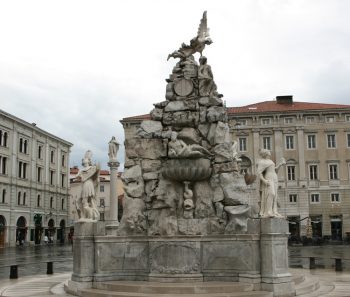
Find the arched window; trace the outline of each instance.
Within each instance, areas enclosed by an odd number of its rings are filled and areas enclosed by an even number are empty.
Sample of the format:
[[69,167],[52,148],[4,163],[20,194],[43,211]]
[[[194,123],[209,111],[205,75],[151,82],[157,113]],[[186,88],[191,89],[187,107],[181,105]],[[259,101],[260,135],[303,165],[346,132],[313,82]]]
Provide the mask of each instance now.
[[21,203],[21,193],[19,190],[18,195],[18,202],[17,200],[19,206]]
[[4,145],[2,144],[3,140],[3,132],[4,131],[0,130],[0,146]]
[[8,134],[6,131],[3,136],[3,146],[7,147]]
[[53,198],[51,195],[50,200],[50,208],[53,208]]
[[51,150],[50,155],[50,162],[53,163],[54,163],[54,152],[55,151]]
[[5,203],[6,201],[6,189],[3,189],[2,192],[2,203]]
[[41,159],[42,159],[42,147],[40,144],[38,147],[38,158]]
[[19,152],[23,152],[23,140],[24,139],[20,138],[19,145]]
[[39,193],[37,196],[37,207],[40,207],[41,203],[41,197]]
[[65,155],[63,154],[62,157],[61,164],[64,168],[65,164]]
[[26,205],[26,192],[24,192],[23,195],[23,205]]
[[64,201],[65,203],[64,198],[62,198],[61,203],[61,209],[64,210]]
[[25,154],[27,154],[28,146],[28,141],[26,140],[24,140],[23,145],[23,150]]

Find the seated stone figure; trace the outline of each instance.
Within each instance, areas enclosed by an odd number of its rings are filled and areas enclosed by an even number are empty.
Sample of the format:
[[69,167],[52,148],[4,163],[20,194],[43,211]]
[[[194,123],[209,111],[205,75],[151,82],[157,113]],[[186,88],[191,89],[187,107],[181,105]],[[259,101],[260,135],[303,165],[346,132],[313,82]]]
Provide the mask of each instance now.
[[195,144],[188,145],[183,141],[179,139],[177,139],[177,132],[172,131],[171,135],[171,139],[169,143],[168,144],[168,154],[169,158],[197,158],[206,156],[210,156],[212,155],[208,150],[203,147],[199,145]]

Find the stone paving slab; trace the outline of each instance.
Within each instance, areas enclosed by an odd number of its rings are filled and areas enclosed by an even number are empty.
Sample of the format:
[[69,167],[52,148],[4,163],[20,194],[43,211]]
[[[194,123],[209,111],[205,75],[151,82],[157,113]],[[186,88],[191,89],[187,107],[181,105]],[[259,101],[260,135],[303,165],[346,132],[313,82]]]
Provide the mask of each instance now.
[[[0,296],[16,297],[35,296],[44,297],[63,296],[72,297],[72,295],[65,293],[63,287],[63,283],[70,278],[71,273],[65,273],[63,274],[55,274],[51,276],[45,275],[39,275],[28,277],[23,277],[16,280],[0,280]],[[295,275],[301,275],[317,277],[319,278],[321,286],[317,294],[298,295],[305,297],[311,296],[334,297],[350,297],[350,272],[334,272],[334,270],[318,269],[313,270],[303,269],[290,269],[291,273]],[[332,285],[332,290],[326,289]]]

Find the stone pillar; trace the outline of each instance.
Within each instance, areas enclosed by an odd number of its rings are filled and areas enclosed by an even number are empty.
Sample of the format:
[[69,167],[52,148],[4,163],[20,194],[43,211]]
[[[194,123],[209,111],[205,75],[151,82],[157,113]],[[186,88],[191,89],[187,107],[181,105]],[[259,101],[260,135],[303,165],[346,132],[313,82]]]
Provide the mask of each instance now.
[[93,283],[94,276],[95,270],[95,255],[94,236],[96,233],[97,226],[99,222],[93,221],[77,221],[74,225],[73,259],[73,273],[71,278],[65,286],[65,290],[69,293],[80,297],[80,290],[87,288],[91,288]]
[[286,220],[281,218],[265,218],[261,220],[261,281],[262,279],[261,288],[264,290],[273,292],[275,297],[290,296],[295,296],[295,290],[293,281],[291,275],[288,270],[288,252],[287,248],[288,232],[288,224]]
[[73,268],[72,281],[87,284],[84,286],[88,287],[91,286],[95,269],[94,260],[95,253],[94,250],[94,225],[96,222],[79,221],[74,224],[74,238],[73,261]]
[[117,183],[117,178],[118,168],[120,164],[119,162],[115,161],[111,161],[107,163],[110,168],[110,213],[108,222],[106,225],[106,230],[107,234],[113,235],[114,231],[115,230],[116,230],[119,225],[118,216],[118,204]]

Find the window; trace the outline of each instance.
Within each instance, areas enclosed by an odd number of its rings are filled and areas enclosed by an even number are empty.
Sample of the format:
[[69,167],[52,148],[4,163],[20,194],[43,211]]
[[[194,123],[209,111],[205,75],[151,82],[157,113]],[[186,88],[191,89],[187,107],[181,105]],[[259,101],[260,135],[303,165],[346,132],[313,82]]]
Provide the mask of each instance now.
[[262,124],[265,125],[269,125],[270,123],[270,118],[263,118],[262,120]]
[[2,192],[2,203],[5,203],[6,201],[6,189],[3,189]]
[[100,207],[104,207],[105,205],[105,200],[102,198],[100,198]]
[[24,138],[20,137],[22,138],[19,138],[19,152],[26,154],[28,153],[28,140]]
[[28,178],[27,177],[27,170],[28,164],[24,162],[20,161],[18,163],[18,177],[24,179]]
[[347,134],[347,147],[350,147],[350,134]]
[[287,177],[288,181],[294,181],[295,179],[295,167],[294,165],[291,165],[287,166]]
[[61,210],[64,210],[65,202],[64,198],[62,198],[61,203]]
[[271,137],[263,137],[263,148],[269,150],[271,150]]
[[316,147],[316,135],[307,135],[307,139],[308,149],[315,149]]
[[100,185],[100,192],[104,192],[104,185]]
[[7,131],[1,130],[0,131],[0,146],[7,147],[8,133]]
[[318,170],[317,165],[310,165],[309,168],[309,176],[310,180],[318,180]]
[[326,119],[327,124],[328,123],[332,123],[336,121],[335,120],[334,116],[327,116]]
[[37,167],[37,182],[41,183],[42,181],[42,173],[43,169],[41,167]]
[[330,164],[329,167],[329,176],[330,180],[337,180],[338,178],[338,172],[337,168],[338,168],[337,164]]
[[331,193],[331,202],[340,202],[340,197],[339,193]]
[[43,155],[43,146],[42,145],[38,145],[37,150],[37,155],[38,159],[42,159]]
[[26,205],[26,192],[24,192],[23,195],[23,205]]
[[311,116],[307,116],[309,117],[306,117],[306,122],[309,123],[314,123],[315,121],[315,117]]
[[289,194],[289,202],[292,203],[296,203],[297,201],[297,194]]
[[64,188],[65,186],[65,182],[66,178],[65,174],[61,174],[61,187]]
[[53,208],[53,198],[51,195],[50,200],[50,208]]
[[65,161],[66,157],[65,159],[65,154],[62,154],[61,161],[62,168],[63,167],[65,167]]
[[346,115],[346,121],[349,122],[350,122],[350,115]]
[[52,170],[50,170],[50,185],[54,185],[54,171]]
[[286,149],[294,149],[294,136],[292,135],[287,135],[286,138]]
[[247,124],[247,120],[245,119],[239,119],[239,122],[236,123],[240,126],[246,126]]
[[239,150],[242,151],[246,151],[247,149],[247,138],[239,138]]
[[293,122],[293,118],[291,117],[287,117],[289,118],[285,118],[284,121],[285,124],[292,124]]
[[56,163],[54,162],[55,154],[54,150],[51,150],[50,153],[50,162],[52,163]]
[[327,137],[327,147],[330,148],[336,148],[336,138],[335,134],[328,134]]
[[320,201],[320,197],[318,193],[314,193],[310,195],[310,202],[313,203],[319,203]]
[[1,156],[0,157],[0,174],[7,174],[7,157]]
[[21,203],[21,192],[19,191],[17,195],[17,204],[20,205]]
[[41,205],[41,196],[39,193],[37,196],[37,207],[40,207]]

